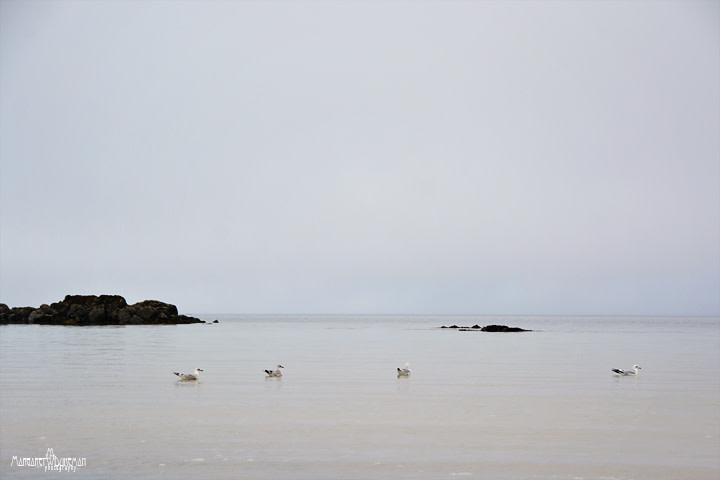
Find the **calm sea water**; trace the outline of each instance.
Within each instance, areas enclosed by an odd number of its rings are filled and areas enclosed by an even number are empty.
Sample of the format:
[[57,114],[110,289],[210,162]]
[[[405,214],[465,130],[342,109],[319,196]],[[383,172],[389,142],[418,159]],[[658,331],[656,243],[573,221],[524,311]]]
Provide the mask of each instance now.
[[[215,325],[104,327],[0,326],[0,478],[42,478],[47,474],[75,478],[352,479],[437,479],[463,477],[486,479],[720,479],[720,318],[349,316],[200,316],[206,320],[220,319]],[[16,464],[23,458],[46,457],[50,448],[55,457],[84,459],[86,465],[69,472],[51,472]],[[438,329],[442,325],[499,323],[536,330],[528,333],[483,333]],[[197,367],[205,369],[199,382],[179,383],[172,371],[190,372]],[[613,376],[610,368],[630,368],[635,362],[643,367],[639,378]],[[266,379],[263,370],[281,362],[285,367],[282,379]],[[397,379],[396,368],[410,361],[411,377]]]

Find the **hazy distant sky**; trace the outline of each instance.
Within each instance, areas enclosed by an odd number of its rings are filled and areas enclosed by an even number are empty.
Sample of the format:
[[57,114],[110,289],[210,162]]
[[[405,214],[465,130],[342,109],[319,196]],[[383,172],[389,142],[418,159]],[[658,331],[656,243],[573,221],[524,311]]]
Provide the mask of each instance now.
[[131,303],[152,298],[176,304],[183,313],[685,314],[720,315],[720,3],[716,1],[131,1],[0,1],[0,301],[14,307],[59,301],[67,294],[121,294]]

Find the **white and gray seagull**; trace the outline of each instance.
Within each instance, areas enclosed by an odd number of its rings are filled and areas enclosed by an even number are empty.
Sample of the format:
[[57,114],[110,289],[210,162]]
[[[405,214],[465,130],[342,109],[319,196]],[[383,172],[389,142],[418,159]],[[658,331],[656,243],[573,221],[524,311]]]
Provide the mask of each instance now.
[[284,367],[281,365],[277,365],[276,370],[264,370],[268,377],[282,377],[282,373],[281,371]]
[[633,367],[632,371],[628,370],[616,369],[612,369],[612,371],[618,375],[623,376],[635,376],[639,375],[639,371],[641,367],[637,365],[633,365]]
[[174,372],[173,373],[180,378],[180,381],[197,381],[199,378],[199,373],[203,371],[202,369],[196,367],[195,372],[191,374]]
[[409,367],[409,363],[406,363],[405,368],[397,368],[397,373],[398,377],[405,376],[409,376],[411,372],[410,373]]

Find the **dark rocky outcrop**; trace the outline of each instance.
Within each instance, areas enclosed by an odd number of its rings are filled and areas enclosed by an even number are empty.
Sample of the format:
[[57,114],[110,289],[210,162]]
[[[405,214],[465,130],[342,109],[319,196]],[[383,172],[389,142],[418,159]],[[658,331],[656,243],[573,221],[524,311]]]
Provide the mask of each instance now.
[[198,318],[178,314],[177,306],[154,300],[146,300],[129,306],[123,296],[113,295],[67,295],[64,300],[50,305],[44,304],[37,308],[29,307],[21,307],[11,308],[4,304],[0,304],[0,324],[31,324],[87,326],[92,325],[147,325],[206,323]]
[[487,325],[489,326],[482,327],[480,331],[489,332],[520,332],[531,331],[527,330],[517,327],[510,327],[503,325]]
[[471,327],[459,327],[456,325],[448,326],[450,327],[445,326],[439,327],[442,328],[456,329],[460,331],[471,331],[494,332],[527,332],[533,330],[528,330],[517,327],[510,327],[503,325],[490,325],[482,327],[476,324]]

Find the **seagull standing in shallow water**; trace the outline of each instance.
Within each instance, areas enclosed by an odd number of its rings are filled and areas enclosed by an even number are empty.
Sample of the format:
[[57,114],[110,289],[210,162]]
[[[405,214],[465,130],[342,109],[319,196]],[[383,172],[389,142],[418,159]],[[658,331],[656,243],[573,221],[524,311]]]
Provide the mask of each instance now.
[[397,368],[397,373],[398,377],[405,376],[409,376],[411,372],[410,373],[409,367],[409,363],[406,363],[405,368]]
[[190,374],[174,372],[173,373],[180,378],[180,381],[197,381],[199,378],[199,373],[203,371],[202,369],[198,368],[196,368],[193,374]]
[[282,365],[277,365],[276,370],[274,371],[265,369],[265,373],[269,376],[267,377],[282,377],[282,374],[281,369],[284,368]]
[[639,371],[641,367],[637,365],[633,365],[633,371],[617,369],[612,369],[612,371],[618,375],[623,376],[635,376],[639,375]]

